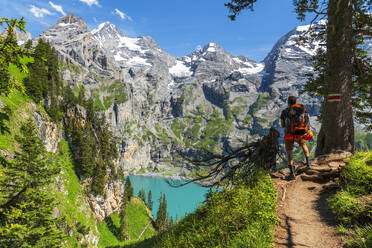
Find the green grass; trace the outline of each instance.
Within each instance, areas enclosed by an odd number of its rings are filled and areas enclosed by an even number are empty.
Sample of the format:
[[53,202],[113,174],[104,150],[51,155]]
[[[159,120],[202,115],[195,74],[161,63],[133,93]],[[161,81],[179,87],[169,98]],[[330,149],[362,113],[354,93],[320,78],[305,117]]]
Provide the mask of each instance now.
[[[75,173],[70,151],[66,141],[62,140],[59,144],[58,152],[54,155],[61,166],[61,172],[56,179],[55,183],[48,186],[49,192],[54,195],[58,203],[57,206],[65,220],[62,228],[67,232],[72,232],[72,236],[68,236],[67,242],[63,247],[82,247],[78,242],[77,238],[81,238],[90,230],[97,235],[95,222],[86,199],[85,193]],[[32,111],[34,110],[31,106],[32,100],[17,90],[14,90],[6,97],[2,95],[0,99],[5,105],[9,107],[12,113],[9,118],[5,123],[9,128],[9,133],[0,134],[0,148],[8,151],[14,154],[18,146],[15,140],[15,135],[19,134],[19,129],[22,123],[28,118],[32,117]],[[48,116],[41,107],[37,105],[37,109],[46,117]]]
[[339,182],[340,191],[328,200],[332,211],[336,216],[342,226],[346,227],[348,231],[344,231],[346,242],[346,247],[372,247],[372,195],[372,151],[367,152],[359,152],[346,161],[348,162],[346,167],[342,170]]
[[98,92],[94,92],[93,94],[94,96],[94,100],[95,100],[93,104],[94,108],[96,108],[98,110],[104,110],[106,109],[102,102],[101,103],[100,97]]
[[8,151],[13,153],[16,149],[15,135],[19,133],[19,129],[22,123],[27,117],[32,116],[31,109],[30,111],[29,105],[32,100],[27,96],[23,94],[17,90],[12,90],[8,96],[0,95],[0,101],[9,108],[11,113],[8,116],[8,120],[4,119],[4,125],[6,125],[8,130],[0,134],[0,149],[8,150]]
[[243,247],[271,247],[273,244],[273,230],[279,219],[275,216],[276,202],[276,192],[270,177],[268,174],[261,173],[257,180],[250,186],[242,185],[238,185],[234,188],[227,189],[222,192],[214,192],[206,204],[200,206],[195,212],[188,215],[169,230],[142,242],[132,245],[123,247],[149,247],[174,248],[193,247],[197,248],[218,247],[240,248]]
[[84,190],[78,178],[75,173],[73,164],[72,155],[67,143],[65,140],[60,140],[57,158],[61,161],[62,173],[59,175],[63,182],[64,193],[54,188],[54,193],[59,203],[58,207],[65,219],[66,229],[73,231],[73,235],[67,239],[67,243],[65,247],[80,247],[77,241],[78,238],[82,238],[83,235],[91,231],[96,235],[99,235],[96,231],[96,222],[88,204]]
[[253,117],[257,112],[259,110],[268,104],[272,98],[271,96],[263,93],[260,93],[260,94],[257,100],[254,104],[252,110]]
[[145,239],[152,237],[156,232],[152,224],[150,224],[139,240],[138,237],[151,219],[149,216],[149,213],[144,203],[137,197],[133,196],[127,208],[127,217],[129,234],[131,241],[119,241],[115,235],[115,231],[109,229],[108,221],[114,223],[114,229],[118,230],[120,226],[120,219],[117,213],[112,214],[108,217],[109,219],[98,224],[98,229],[101,235],[98,246],[100,247],[119,246],[133,244],[143,241]]

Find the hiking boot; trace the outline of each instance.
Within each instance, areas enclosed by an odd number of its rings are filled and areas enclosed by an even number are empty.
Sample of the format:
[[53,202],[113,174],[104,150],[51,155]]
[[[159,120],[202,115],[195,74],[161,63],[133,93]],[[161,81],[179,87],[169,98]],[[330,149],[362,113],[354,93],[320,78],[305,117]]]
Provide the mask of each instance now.
[[310,160],[309,157],[306,157],[306,164],[308,169],[312,169],[312,165]]
[[290,171],[290,175],[288,177],[289,180],[295,180],[296,178],[296,176],[294,170],[294,166],[293,165],[289,165]]

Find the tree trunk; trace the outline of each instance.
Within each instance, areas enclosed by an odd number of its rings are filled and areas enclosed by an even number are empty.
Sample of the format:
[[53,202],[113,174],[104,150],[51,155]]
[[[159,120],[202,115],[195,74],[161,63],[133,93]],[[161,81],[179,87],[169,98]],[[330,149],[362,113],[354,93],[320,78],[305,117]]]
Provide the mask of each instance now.
[[352,4],[352,0],[329,0],[328,10],[327,45],[327,57],[325,79],[325,101],[321,127],[317,142],[316,155],[326,154],[341,150],[353,152],[354,148],[354,126],[352,112],[352,107],[350,103],[352,92],[352,55],[353,51],[352,28],[352,17],[353,13]]

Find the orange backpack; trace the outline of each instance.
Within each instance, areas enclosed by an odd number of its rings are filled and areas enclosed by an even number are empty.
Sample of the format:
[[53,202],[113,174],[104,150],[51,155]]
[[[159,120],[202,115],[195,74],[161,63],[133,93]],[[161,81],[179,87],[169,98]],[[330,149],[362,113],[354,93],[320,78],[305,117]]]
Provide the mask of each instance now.
[[289,113],[290,121],[290,133],[293,135],[303,135],[307,133],[308,133],[309,129],[308,124],[309,126],[309,116],[306,112],[306,111],[305,107],[301,104],[295,104],[291,106],[290,107]]

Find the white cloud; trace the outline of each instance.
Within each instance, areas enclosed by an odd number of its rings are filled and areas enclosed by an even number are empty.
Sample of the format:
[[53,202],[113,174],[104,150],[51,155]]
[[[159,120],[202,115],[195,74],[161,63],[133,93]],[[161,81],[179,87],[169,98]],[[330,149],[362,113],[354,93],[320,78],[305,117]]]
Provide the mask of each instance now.
[[99,0],[81,0],[79,1],[85,3],[90,6],[95,5],[99,6],[100,8],[100,5],[98,1]]
[[61,5],[57,5],[50,1],[49,2],[50,6],[58,12],[62,14],[64,17],[66,14],[63,9]]
[[128,19],[129,21],[133,21],[133,19],[131,17],[117,9],[116,7],[115,10],[114,14],[115,14],[119,15],[122,20]]
[[56,13],[53,13],[48,10],[44,8],[39,8],[33,5],[30,5],[30,7],[29,11],[36,17],[41,18],[45,16],[43,15],[53,15]]

